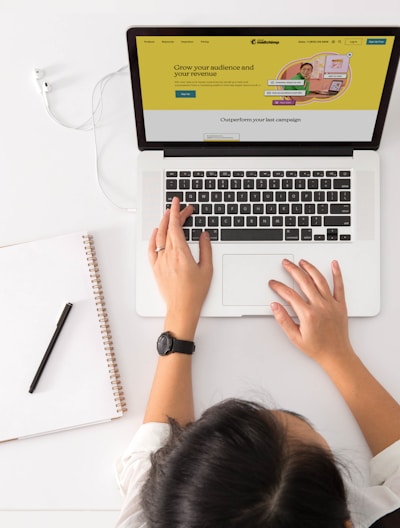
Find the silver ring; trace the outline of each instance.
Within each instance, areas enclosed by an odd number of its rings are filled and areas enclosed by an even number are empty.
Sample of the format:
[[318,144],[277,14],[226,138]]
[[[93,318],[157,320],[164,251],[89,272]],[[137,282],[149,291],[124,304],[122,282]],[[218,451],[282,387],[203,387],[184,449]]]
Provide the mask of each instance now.
[[158,246],[160,247],[156,247],[155,252],[158,253],[163,250],[165,250],[165,247],[163,246]]

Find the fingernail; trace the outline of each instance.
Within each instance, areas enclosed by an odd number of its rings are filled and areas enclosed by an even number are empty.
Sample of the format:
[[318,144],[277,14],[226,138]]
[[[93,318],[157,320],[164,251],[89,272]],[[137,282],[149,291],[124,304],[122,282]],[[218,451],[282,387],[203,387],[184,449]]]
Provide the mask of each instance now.
[[278,303],[274,302],[273,301],[270,305],[270,307],[273,313],[277,313],[279,311],[280,307]]

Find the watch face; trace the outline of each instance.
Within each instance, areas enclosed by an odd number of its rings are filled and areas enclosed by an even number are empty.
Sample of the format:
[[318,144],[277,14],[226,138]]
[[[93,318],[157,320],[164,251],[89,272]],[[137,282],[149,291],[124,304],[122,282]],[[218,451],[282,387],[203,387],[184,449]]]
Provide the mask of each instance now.
[[163,332],[159,337],[157,343],[157,350],[159,354],[163,356],[168,354],[171,350],[172,344],[172,338],[168,332]]

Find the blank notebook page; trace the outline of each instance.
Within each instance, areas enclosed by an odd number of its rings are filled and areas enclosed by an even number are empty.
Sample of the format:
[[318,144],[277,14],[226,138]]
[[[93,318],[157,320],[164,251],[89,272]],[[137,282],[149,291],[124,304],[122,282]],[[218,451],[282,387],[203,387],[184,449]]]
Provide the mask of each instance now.
[[[111,334],[100,326],[106,318],[106,314],[92,238],[84,233],[79,233],[0,248],[0,321],[1,343],[0,358],[1,362],[0,379],[0,441],[40,434],[108,420],[123,415],[124,403],[121,389],[116,381],[118,373],[112,349]],[[35,391],[31,395],[28,390],[52,336],[64,306],[69,301],[73,306],[53,350]]]

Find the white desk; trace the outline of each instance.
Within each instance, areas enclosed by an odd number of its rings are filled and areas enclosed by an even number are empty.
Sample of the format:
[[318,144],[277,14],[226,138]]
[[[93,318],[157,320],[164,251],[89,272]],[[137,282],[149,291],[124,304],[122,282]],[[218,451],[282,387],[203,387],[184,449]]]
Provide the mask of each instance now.
[[[112,526],[122,502],[113,477],[113,461],[125,447],[141,422],[156,360],[155,341],[162,327],[161,319],[141,319],[134,312],[134,238],[135,216],[111,206],[97,190],[92,134],[65,129],[53,123],[47,116],[31,76],[34,67],[44,68],[54,89],[50,95],[53,109],[66,122],[78,124],[90,116],[92,87],[101,77],[127,63],[125,31],[130,24],[258,24],[264,22],[270,24],[400,24],[397,0],[381,0],[379,7],[354,8],[343,0],[337,1],[327,21],[318,2],[308,1],[307,9],[291,8],[289,0],[271,8],[266,1],[245,2],[247,14],[243,20],[242,3],[227,0],[203,2],[192,16],[185,12],[185,1],[169,0],[168,11],[163,0],[148,1],[141,12],[128,9],[128,2],[92,2],[94,12],[88,13],[87,1],[81,11],[69,2],[64,13],[55,13],[39,2],[23,11],[10,13],[4,5],[0,18],[1,79],[0,116],[0,246],[85,229],[94,233],[118,361],[130,411],[121,419],[107,424],[0,445],[0,525],[10,527],[35,526]],[[228,396],[264,399],[307,415],[336,450],[347,459],[359,465],[365,474],[368,449],[350,413],[323,373],[289,344],[271,318],[201,320],[197,337],[198,351],[194,360],[194,386],[197,412]],[[398,340],[397,336],[400,290],[398,277],[399,245],[398,229],[389,222],[398,210],[400,127],[400,79],[398,75],[380,150],[382,161],[382,312],[373,319],[352,319],[350,325],[354,345],[367,365],[396,398],[400,399]],[[136,150],[132,107],[121,108],[121,134],[103,146],[103,177],[115,200],[128,207],[134,206],[134,185]],[[16,2],[10,2],[10,9],[15,10]]]

